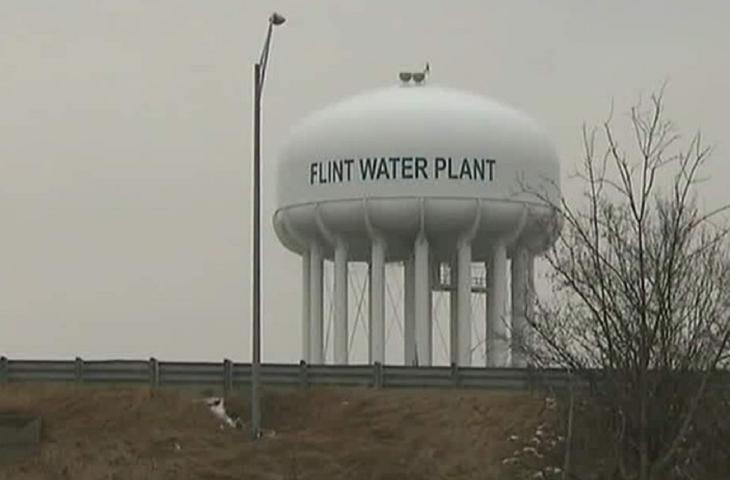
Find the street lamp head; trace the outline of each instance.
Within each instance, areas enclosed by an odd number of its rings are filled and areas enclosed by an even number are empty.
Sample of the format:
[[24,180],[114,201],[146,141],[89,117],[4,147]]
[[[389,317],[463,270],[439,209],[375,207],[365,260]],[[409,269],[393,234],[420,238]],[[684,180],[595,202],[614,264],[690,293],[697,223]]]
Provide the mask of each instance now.
[[269,21],[272,25],[277,26],[282,24],[286,21],[285,17],[280,14],[276,12],[273,12],[269,18]]

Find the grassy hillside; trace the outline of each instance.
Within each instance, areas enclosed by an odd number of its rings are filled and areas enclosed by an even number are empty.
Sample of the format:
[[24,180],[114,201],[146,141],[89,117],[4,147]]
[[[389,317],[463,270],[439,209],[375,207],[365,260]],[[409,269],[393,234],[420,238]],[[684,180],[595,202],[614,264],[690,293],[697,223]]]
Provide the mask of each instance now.
[[[44,424],[43,441],[40,455],[0,466],[0,478],[25,479],[325,479],[462,479],[551,478],[550,467],[558,464],[559,439],[551,430],[555,415],[551,404],[542,396],[526,394],[446,391],[380,391],[360,389],[324,389],[267,391],[263,415],[268,437],[253,444],[245,431],[223,429],[201,401],[202,395],[182,391],[118,388],[27,386],[0,386],[0,412],[29,413],[42,416]],[[228,404],[246,417],[246,398],[229,397]]]

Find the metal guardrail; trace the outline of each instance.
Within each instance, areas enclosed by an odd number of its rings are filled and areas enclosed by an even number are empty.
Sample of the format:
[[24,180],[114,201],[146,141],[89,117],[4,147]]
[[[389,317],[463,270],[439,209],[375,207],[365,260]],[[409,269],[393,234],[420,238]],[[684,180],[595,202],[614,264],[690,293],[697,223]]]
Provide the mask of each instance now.
[[[532,371],[527,369],[458,367],[410,367],[375,364],[371,365],[308,365],[303,362],[299,364],[263,364],[261,368],[261,379],[264,385],[279,386],[353,386],[383,388],[443,388],[528,389],[537,386],[557,386],[565,381],[565,373],[559,370],[545,377],[546,370]],[[42,382],[49,383],[118,384],[161,386],[196,386],[222,387],[225,391],[250,385],[251,365],[246,363],[234,363],[229,360],[218,362],[165,362],[152,358],[148,360],[120,360],[86,361],[79,358],[72,361],[54,360],[12,360],[0,356],[0,383]]]
[[[452,388],[506,390],[527,390],[539,388],[559,388],[567,386],[570,380],[568,373],[560,369],[532,369],[465,367],[415,367],[384,365],[308,365],[303,362],[299,364],[262,364],[261,379],[264,385],[277,386],[308,386],[312,385],[373,387],[378,388]],[[251,365],[246,363],[234,363],[227,359],[220,362],[165,362],[152,358],[148,360],[119,360],[87,361],[77,358],[73,361],[53,360],[13,360],[0,356],[0,384],[26,382],[147,385],[153,388],[163,386],[221,387],[225,392],[250,385]],[[730,375],[723,374],[712,382],[715,387],[730,389]]]

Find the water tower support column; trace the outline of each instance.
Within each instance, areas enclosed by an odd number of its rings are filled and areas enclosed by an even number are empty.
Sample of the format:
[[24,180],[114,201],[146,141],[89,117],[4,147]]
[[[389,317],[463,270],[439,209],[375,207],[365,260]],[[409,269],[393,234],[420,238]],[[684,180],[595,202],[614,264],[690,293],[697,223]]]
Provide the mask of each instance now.
[[371,252],[370,277],[371,292],[370,311],[370,363],[380,362],[382,365],[385,361],[385,256],[386,244],[382,239],[377,238],[372,241]]
[[490,261],[487,266],[487,282],[488,286],[487,305],[486,339],[487,353],[487,366],[498,367],[505,367],[508,351],[506,340],[507,330],[505,325],[506,301],[506,282],[507,266],[506,246],[503,239],[498,239],[492,248]]
[[415,314],[415,262],[412,254],[404,263],[404,365],[411,366],[416,364],[416,337]]
[[511,366],[517,368],[521,368],[526,366],[525,346],[524,341],[527,328],[527,321],[526,316],[528,289],[528,277],[529,271],[528,262],[530,257],[529,253],[524,247],[518,246],[515,250],[512,256],[511,267],[511,300],[512,304],[511,325]]
[[457,286],[458,278],[458,261],[451,261],[449,265],[449,291],[450,335],[450,362],[453,364],[459,364],[458,328],[458,290]]
[[322,364],[324,359],[323,344],[323,260],[321,248],[318,242],[314,241],[311,245],[310,250],[310,356],[310,363],[317,364]]
[[471,268],[472,252],[470,240],[464,240],[459,243],[457,249],[458,269],[458,281],[457,310],[458,314],[457,333],[457,357],[459,366],[471,366]]
[[348,254],[346,244],[341,240],[336,243],[334,265],[335,274],[334,289],[335,310],[334,325],[334,358],[335,364],[348,364],[348,262]]
[[429,253],[429,245],[428,241],[422,232],[417,238],[414,245],[415,263],[414,273],[415,279],[415,314],[417,353],[417,364],[420,366],[430,366],[432,361],[431,295]]
[[311,296],[310,289],[310,256],[309,252],[305,252],[302,256],[302,315],[301,338],[301,359],[308,363],[311,361],[310,350],[311,324],[310,319],[310,300]]
[[[527,281],[526,304],[525,314],[527,319],[533,319],[535,303],[534,268],[535,255],[529,251],[527,259]],[[529,323],[528,325],[527,331],[523,332],[525,336],[524,341],[529,349],[531,340],[530,336]],[[527,364],[527,357],[525,361]]]
[[457,313],[458,317],[457,330],[457,357],[459,366],[471,366],[471,341],[472,307],[471,303],[472,289],[471,267],[472,259],[472,242],[480,226],[482,207],[480,200],[476,200],[474,220],[470,228],[459,239],[457,243],[457,265],[458,278]]

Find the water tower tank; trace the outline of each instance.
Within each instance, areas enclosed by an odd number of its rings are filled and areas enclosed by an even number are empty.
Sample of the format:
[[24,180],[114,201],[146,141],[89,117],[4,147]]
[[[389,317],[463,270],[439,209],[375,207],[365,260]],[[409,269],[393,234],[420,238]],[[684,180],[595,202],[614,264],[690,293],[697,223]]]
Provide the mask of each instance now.
[[[275,231],[285,247],[303,257],[302,358],[310,363],[323,363],[322,261],[334,260],[334,361],[347,364],[347,274],[349,262],[369,262],[370,313],[369,348],[371,362],[385,362],[385,263],[404,263],[404,363],[430,366],[432,353],[431,291],[434,286],[434,266],[445,261],[454,267],[451,360],[460,365],[470,365],[472,344],[471,271],[471,263],[482,262],[486,265],[487,312],[484,321],[488,366],[524,365],[521,343],[529,311],[534,258],[554,240],[556,225],[550,205],[559,199],[559,161],[546,133],[528,116],[491,99],[461,91],[429,85],[403,84],[350,97],[309,115],[294,128],[280,153],[278,169],[278,208],[274,216]],[[511,298],[511,312],[507,312],[508,294]],[[506,281],[511,268],[511,285]]]

